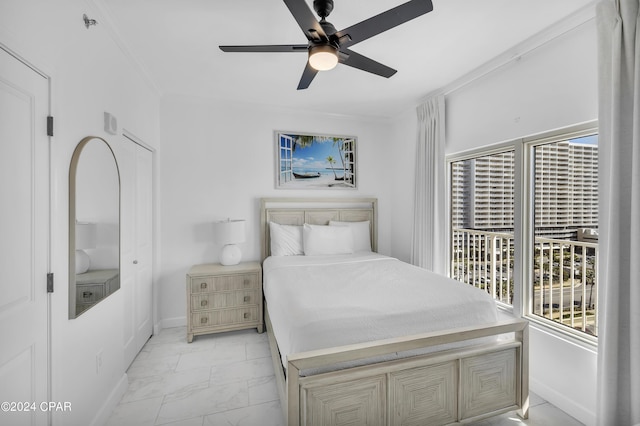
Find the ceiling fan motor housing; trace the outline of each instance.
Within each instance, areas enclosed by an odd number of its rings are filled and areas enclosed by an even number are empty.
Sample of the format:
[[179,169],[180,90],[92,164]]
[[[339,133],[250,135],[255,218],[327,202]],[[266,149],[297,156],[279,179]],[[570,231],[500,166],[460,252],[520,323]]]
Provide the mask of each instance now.
[[323,19],[327,17],[331,12],[333,10],[334,4],[333,0],[314,0],[313,5],[316,12]]
[[327,21],[323,19],[319,23],[322,28],[327,36],[331,36],[337,32],[337,30],[334,25]]

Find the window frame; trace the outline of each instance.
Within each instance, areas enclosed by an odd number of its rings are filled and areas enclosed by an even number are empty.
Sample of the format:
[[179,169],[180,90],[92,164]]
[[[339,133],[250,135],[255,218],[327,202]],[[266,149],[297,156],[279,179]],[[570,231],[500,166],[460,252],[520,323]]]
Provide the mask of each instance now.
[[598,338],[533,314],[533,288],[531,280],[533,276],[533,265],[535,194],[535,155],[534,150],[536,146],[573,139],[598,133],[598,121],[595,120],[533,135],[488,145],[456,153],[445,155],[446,177],[446,215],[447,221],[446,248],[447,275],[451,276],[452,204],[451,190],[452,178],[452,163],[460,161],[469,160],[477,157],[498,154],[509,150],[514,150],[514,266],[513,270],[514,284],[512,305],[496,301],[499,309],[515,316],[525,318],[538,327],[546,331],[577,344],[590,348],[597,348]]

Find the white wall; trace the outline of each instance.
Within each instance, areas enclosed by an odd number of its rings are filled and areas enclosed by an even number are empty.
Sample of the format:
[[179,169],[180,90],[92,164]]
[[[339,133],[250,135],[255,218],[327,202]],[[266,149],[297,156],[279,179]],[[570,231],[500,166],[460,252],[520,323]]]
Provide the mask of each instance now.
[[[595,21],[591,20],[498,69],[446,94],[446,153],[450,154],[528,136],[597,119],[597,66]],[[531,389],[586,424],[593,424],[595,420],[596,349],[572,343],[535,325],[531,330]],[[411,154],[415,148],[415,138],[417,121],[415,110],[411,109],[395,120],[393,130],[394,139],[404,148],[394,152],[393,162],[396,178],[393,188],[403,188],[402,182],[409,182],[415,170]],[[392,192],[393,204],[391,231],[392,254],[408,260],[410,253],[412,215],[408,211],[413,204],[413,192],[407,190]]]
[[[194,98],[173,96],[163,98],[161,105],[161,133],[163,150],[160,161],[161,209],[161,227],[160,244],[162,248],[159,261],[160,310],[165,326],[186,324],[185,274],[193,264],[218,262],[220,246],[214,244],[212,222],[229,217],[247,220],[247,241],[240,245],[245,260],[260,260],[259,219],[259,201],[261,197],[378,197],[380,207],[379,226],[379,250],[384,253],[390,253],[389,221],[391,206],[389,195],[391,174],[387,158],[391,149],[388,123],[280,109],[265,106],[224,103]],[[276,130],[357,136],[357,164],[359,181],[357,190],[275,190],[276,153],[274,135]]]
[[[55,291],[51,296],[51,333],[52,401],[68,401],[72,403],[72,411],[63,413],[54,413],[54,425],[88,425],[94,422],[101,423],[111,410],[110,404],[117,403],[127,367],[123,361],[123,300],[119,291],[74,320],[68,320],[68,177],[70,160],[75,146],[86,135],[102,136],[112,145],[118,145],[118,139],[103,132],[103,111],[109,111],[117,117],[120,128],[126,128],[151,145],[157,141],[159,98],[152,88],[146,83],[108,34],[106,22],[88,1],[81,0],[3,0],[0,6],[0,42],[26,59],[51,77],[51,106],[55,121],[55,134],[51,143],[52,209],[51,270],[55,275]],[[87,31],[82,20],[83,12],[100,23]],[[96,373],[96,354],[102,350],[102,371]]]
[[415,173],[415,159],[417,135],[417,117],[415,108],[412,108],[394,120],[392,130],[393,137],[391,141],[393,148],[390,153],[390,162],[394,171],[392,175],[393,190],[391,196],[392,214],[393,220],[391,224],[391,252],[393,256],[406,262],[410,262],[413,224],[414,217]]
[[559,38],[549,42],[530,53],[446,96],[447,134],[446,154],[464,151],[477,147],[532,135],[576,124],[597,118],[597,47],[595,22],[592,20]]

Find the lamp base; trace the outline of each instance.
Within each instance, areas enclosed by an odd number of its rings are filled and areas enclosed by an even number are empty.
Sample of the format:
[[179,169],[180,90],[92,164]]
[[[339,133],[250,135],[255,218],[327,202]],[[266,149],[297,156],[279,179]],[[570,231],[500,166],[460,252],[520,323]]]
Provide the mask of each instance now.
[[79,249],[75,251],[75,274],[79,274],[87,272],[90,266],[90,256],[84,251]]
[[237,245],[233,244],[228,244],[223,247],[220,257],[220,264],[227,266],[236,265],[240,263],[241,257],[241,251]]

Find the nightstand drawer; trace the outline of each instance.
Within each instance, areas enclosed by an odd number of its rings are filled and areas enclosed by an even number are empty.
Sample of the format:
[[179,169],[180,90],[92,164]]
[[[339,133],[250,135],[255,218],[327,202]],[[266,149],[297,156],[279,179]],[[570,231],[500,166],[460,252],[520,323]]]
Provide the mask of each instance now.
[[94,284],[76,285],[76,303],[84,303],[95,302],[104,298],[104,284],[100,283],[98,284]]
[[244,308],[232,309],[223,309],[198,313],[193,313],[191,317],[192,328],[196,329],[202,327],[208,327],[220,325],[225,325],[258,322],[258,306],[249,306]]
[[201,294],[191,294],[191,308],[193,311],[200,310],[204,310],[216,308],[224,308],[249,305],[258,305],[258,290],[240,290],[242,291],[228,292],[221,292]]
[[207,293],[215,291],[227,291],[258,288],[259,283],[259,274],[238,274],[234,275],[211,276],[205,277],[195,277],[191,278],[191,293]]

